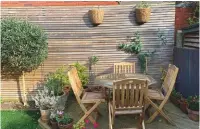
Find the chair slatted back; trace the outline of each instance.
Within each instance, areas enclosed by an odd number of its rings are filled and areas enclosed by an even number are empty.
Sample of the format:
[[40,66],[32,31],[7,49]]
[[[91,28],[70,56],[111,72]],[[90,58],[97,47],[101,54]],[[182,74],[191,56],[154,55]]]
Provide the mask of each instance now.
[[165,96],[169,94],[170,95],[173,89],[176,79],[179,69],[174,65],[169,64],[168,70],[165,78],[161,88],[162,91]]
[[135,62],[131,63],[127,62],[121,62],[119,63],[114,63],[114,73],[135,73]]
[[76,69],[74,66],[68,73],[69,80],[73,91],[76,97],[78,102],[80,102],[80,97],[83,92],[83,88]]
[[113,89],[113,107],[120,108],[126,108],[143,107],[144,105],[144,98],[147,94],[148,89],[148,85],[146,80],[130,79],[125,79],[123,80],[122,80],[114,82]]

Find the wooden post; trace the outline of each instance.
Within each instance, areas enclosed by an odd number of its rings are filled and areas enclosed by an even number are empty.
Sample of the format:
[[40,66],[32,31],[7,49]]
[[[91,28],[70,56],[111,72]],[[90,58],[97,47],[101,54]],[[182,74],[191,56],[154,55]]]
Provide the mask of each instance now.
[[145,65],[145,74],[147,74],[148,68],[147,69],[148,61],[147,63],[148,60],[146,56],[145,58],[145,62],[146,60]]
[[25,75],[23,70],[22,75],[22,80],[23,90],[24,102],[24,106],[28,106],[27,101],[26,91],[25,80]]

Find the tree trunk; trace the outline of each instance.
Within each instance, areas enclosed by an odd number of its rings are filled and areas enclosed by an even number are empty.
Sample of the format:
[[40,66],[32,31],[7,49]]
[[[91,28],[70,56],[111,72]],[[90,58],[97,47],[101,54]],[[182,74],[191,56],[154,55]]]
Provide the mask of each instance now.
[[23,70],[22,74],[23,72],[22,77],[23,92],[24,102],[24,106],[28,106],[27,101],[26,87],[25,84],[25,75]]

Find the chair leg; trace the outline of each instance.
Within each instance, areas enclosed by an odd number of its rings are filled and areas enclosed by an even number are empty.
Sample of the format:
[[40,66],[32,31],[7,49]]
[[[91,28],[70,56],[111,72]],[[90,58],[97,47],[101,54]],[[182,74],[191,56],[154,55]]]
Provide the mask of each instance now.
[[112,126],[113,126],[112,121],[112,116],[110,104],[108,104],[109,116],[109,129],[113,129]]

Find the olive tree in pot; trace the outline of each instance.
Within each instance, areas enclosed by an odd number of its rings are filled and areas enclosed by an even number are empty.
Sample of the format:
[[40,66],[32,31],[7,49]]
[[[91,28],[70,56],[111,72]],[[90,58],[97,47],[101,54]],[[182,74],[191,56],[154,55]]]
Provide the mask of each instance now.
[[21,75],[22,76],[23,94],[24,106],[28,105],[27,103],[27,99],[25,81],[25,73],[37,69],[47,57],[48,55],[48,49],[47,36],[46,34],[40,27],[30,23],[26,21],[21,20],[12,18],[6,18],[1,21],[1,73],[3,77],[15,78],[18,82]]
[[53,92],[49,92],[49,91],[45,86],[43,90],[38,90],[38,93],[34,96],[32,96],[32,98],[35,102],[36,108],[37,106],[40,110],[41,116],[41,120],[46,123],[48,123],[50,115],[50,109],[54,109],[55,108],[59,98],[58,96],[55,96]]
[[195,121],[199,121],[199,96],[190,96],[187,98],[188,106],[187,110],[188,112],[188,116],[191,120]]

